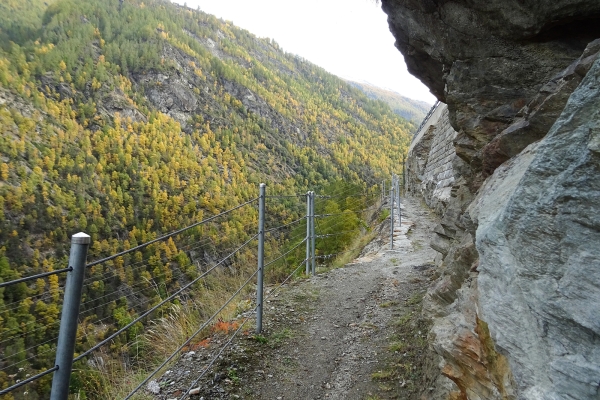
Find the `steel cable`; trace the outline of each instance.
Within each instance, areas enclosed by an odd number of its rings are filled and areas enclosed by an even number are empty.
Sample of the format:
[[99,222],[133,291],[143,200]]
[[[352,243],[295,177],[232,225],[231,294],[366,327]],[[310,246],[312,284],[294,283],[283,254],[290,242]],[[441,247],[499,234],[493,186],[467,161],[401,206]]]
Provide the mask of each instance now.
[[134,394],[151,378],[157,373],[171,360],[186,346],[190,343],[195,336],[196,336],[203,330],[213,321],[216,316],[220,314],[231,301],[241,292],[243,288],[247,286],[250,281],[258,274],[258,270],[253,273],[237,291],[225,302],[223,306],[212,315],[191,337],[174,352],[158,367],[134,389],[128,395],[124,400],[128,399]]
[[333,216],[337,216],[346,214],[350,213],[354,213],[356,211],[349,210],[348,210],[341,212],[337,213],[321,214],[315,214],[314,217],[317,218],[328,217]]
[[61,273],[68,272],[72,271],[72,267],[62,269],[53,271],[34,275],[27,277],[21,278],[7,282],[4,282],[0,283],[0,288],[6,287],[9,286],[20,283],[26,282],[31,280],[45,277]]
[[274,198],[278,199],[279,198],[295,198],[304,197],[307,195],[305,194],[297,194],[293,195],[268,195],[264,197],[268,199],[270,198]]
[[342,215],[350,213],[359,213],[370,210],[376,208],[376,205],[374,205],[358,210],[346,210],[342,212],[337,213],[323,214],[317,214],[316,213],[315,218],[325,217]]
[[355,228],[357,229],[343,231],[331,234],[328,234],[316,235],[317,238],[325,238],[330,237],[337,236],[348,233],[355,232],[360,230],[360,228]]
[[367,197],[370,195],[366,194],[362,194],[358,195],[315,195],[315,197],[320,198],[326,199],[341,198],[358,198]]
[[132,248],[110,256],[90,263],[86,265],[86,269],[87,268],[112,260],[116,258],[130,253],[146,247],[151,244],[162,241],[169,238],[184,232],[190,229],[201,225],[211,221],[229,213],[233,211],[243,207],[256,201],[258,198],[253,199],[228,210],[199,222],[195,223],[191,225],[155,239]]
[[306,216],[305,216],[286,224],[273,228],[272,228],[265,230],[265,234],[268,233],[279,230],[297,223],[307,218]]
[[18,383],[0,391],[0,395],[3,395],[9,393],[14,390],[26,384],[41,378],[44,376],[54,372],[58,370],[59,368],[58,366],[54,366],[54,367],[43,372],[33,376]]
[[110,341],[123,332],[157,309],[171,300],[198,281],[207,275],[232,256],[247,245],[253,240],[258,237],[258,233],[243,244],[204,273],[156,305],[128,324],[97,344],[74,359],[74,362],[78,361]]
[[305,238],[305,239],[297,244],[289,250],[273,260],[265,264],[263,268],[265,268],[273,264],[278,261],[282,258],[288,255],[302,244],[306,242],[307,238]]

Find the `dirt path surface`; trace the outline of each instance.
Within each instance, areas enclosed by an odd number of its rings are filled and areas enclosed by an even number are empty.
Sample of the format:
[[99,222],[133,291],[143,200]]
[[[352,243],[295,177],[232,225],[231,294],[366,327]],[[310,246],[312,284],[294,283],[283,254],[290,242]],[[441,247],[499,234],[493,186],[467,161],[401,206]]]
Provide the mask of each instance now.
[[[299,399],[415,399],[424,389],[424,359],[428,322],[420,318],[421,299],[431,278],[435,253],[428,245],[435,223],[430,212],[422,207],[417,199],[406,198],[402,206],[402,224],[395,223],[394,250],[390,249],[390,222],[380,225],[378,237],[365,247],[359,258],[343,267],[292,284],[268,299],[265,305],[264,332],[261,336],[246,335],[245,339],[237,340],[220,358],[214,371],[201,381],[199,393],[190,398]],[[208,347],[196,351],[187,358],[188,362],[165,374],[158,383],[163,389],[159,397],[163,399],[175,398],[183,393],[188,375],[192,376],[215,351]]]

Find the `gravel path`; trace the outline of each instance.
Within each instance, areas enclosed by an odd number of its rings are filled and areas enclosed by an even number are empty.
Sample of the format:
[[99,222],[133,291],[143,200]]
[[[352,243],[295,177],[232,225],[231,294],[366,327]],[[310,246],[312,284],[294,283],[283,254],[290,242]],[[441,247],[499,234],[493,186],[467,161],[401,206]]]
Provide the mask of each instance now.
[[342,268],[336,269],[311,279],[307,284],[311,291],[320,293],[311,318],[302,325],[304,329],[280,350],[276,362],[269,365],[269,373],[274,376],[255,389],[256,399],[363,399],[382,395],[378,382],[372,379],[373,375],[382,370],[385,357],[391,338],[387,328],[390,321],[401,316],[402,312],[397,306],[423,291],[423,285],[427,280],[424,275],[436,254],[426,244],[433,226],[414,199],[407,199],[404,204],[402,225],[396,229],[394,236],[394,250],[390,250],[389,239],[389,223],[383,225],[379,237],[364,250],[360,258]]
[[[364,249],[359,258],[343,267],[289,285],[266,303],[264,333],[259,337],[248,336],[235,342],[217,363],[215,372],[202,381],[198,395],[190,398],[301,399],[351,399],[418,398],[418,394],[425,389],[424,356],[428,323],[420,318],[420,305],[423,294],[430,282],[435,253],[428,245],[435,222],[429,211],[422,208],[417,199],[404,198],[402,225],[395,223],[394,250],[390,250],[390,224],[385,222],[379,227],[379,235]],[[178,382],[185,383],[182,370],[195,371],[210,355],[212,349],[208,348],[187,358],[187,364],[178,365],[170,377],[163,378],[160,386],[171,385],[171,390],[164,390],[159,397],[165,400],[180,394]]]

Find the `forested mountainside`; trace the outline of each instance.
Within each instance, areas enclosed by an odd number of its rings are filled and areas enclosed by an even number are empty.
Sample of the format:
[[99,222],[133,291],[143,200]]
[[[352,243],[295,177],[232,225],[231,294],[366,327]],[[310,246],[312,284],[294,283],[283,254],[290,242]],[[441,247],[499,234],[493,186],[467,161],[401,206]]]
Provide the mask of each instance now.
[[353,86],[358,88],[366,94],[369,98],[382,101],[388,105],[395,113],[404,118],[409,120],[418,125],[423,119],[431,107],[431,105],[423,101],[411,99],[396,92],[384,89],[367,83],[361,82],[347,81]]
[[[158,0],[93,0],[11,0],[0,3],[0,280],[5,281],[66,267],[70,235],[83,230],[93,237],[88,259],[94,260],[131,247],[257,197],[258,182],[267,182],[269,194],[289,194],[349,186],[366,193],[379,181],[400,168],[399,163],[407,149],[414,124],[393,113],[389,107],[307,61],[282,51],[273,40],[261,39],[213,16]],[[93,305],[82,318],[80,330],[83,337],[76,350],[81,351],[124,324],[186,280],[198,275],[196,266],[211,254],[218,254],[249,238],[256,228],[257,211],[253,208],[209,229],[199,230],[190,238],[204,244],[196,253],[184,252],[172,240],[88,271],[96,281],[84,288],[84,307]],[[0,289],[1,386],[6,388],[23,368],[28,374],[44,369],[52,361],[60,309],[63,280],[55,276]],[[273,206],[269,211],[272,220],[288,222],[301,215],[302,207]],[[73,378],[76,385],[101,390],[101,383],[90,378]],[[137,284],[138,303],[118,298]],[[35,390],[44,399],[50,379],[41,379]],[[360,208],[330,200],[329,210]],[[268,243],[269,252],[286,244],[276,237]],[[110,346],[113,352],[129,346],[127,338]],[[358,217],[350,222],[351,228],[358,226]],[[203,260],[189,260],[195,254]]]

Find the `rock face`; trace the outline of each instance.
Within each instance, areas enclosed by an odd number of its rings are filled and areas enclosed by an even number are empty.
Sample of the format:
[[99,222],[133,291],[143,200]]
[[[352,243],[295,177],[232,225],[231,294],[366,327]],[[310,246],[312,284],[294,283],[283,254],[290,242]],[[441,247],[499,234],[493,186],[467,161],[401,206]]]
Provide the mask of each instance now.
[[600,40],[597,39],[590,43],[580,57],[567,68],[556,75],[548,82],[542,86],[538,94],[517,114],[517,118],[505,129],[482,149],[485,161],[484,172],[490,173],[503,162],[516,155],[528,145],[543,138],[561,113],[570,95],[579,84],[590,68],[600,49]]
[[562,114],[541,142],[528,152],[517,157],[528,161],[508,163],[490,178],[469,213],[478,223],[476,246],[480,256],[478,285],[481,315],[487,322],[497,347],[508,354],[519,391],[526,398],[560,398],[587,399],[600,397],[600,319],[598,313],[600,296],[600,206],[600,59],[570,98]]
[[542,85],[580,56],[587,44],[600,36],[600,3],[596,0],[494,0],[482,2],[463,0],[456,1],[438,0],[382,0],[382,7],[389,17],[390,28],[397,40],[396,45],[404,55],[409,71],[423,81],[437,98],[449,105],[451,123],[459,133],[456,143],[457,153],[478,173],[485,162],[481,149],[511,123],[519,111]]
[[[426,295],[426,311],[435,321],[429,336],[444,379],[440,379],[435,398],[466,399],[600,399],[600,328],[596,305],[600,304],[600,187],[598,183],[600,136],[600,64],[598,60],[600,29],[600,2],[581,0],[532,1],[524,0],[491,0],[486,2],[430,0],[382,0],[392,31],[410,69],[448,106],[445,112],[431,118],[412,143],[408,161],[407,189],[422,196],[442,217],[431,246],[440,253],[437,259],[439,277]],[[450,134],[443,121],[446,117],[455,133]],[[453,179],[444,183],[442,169]]]

